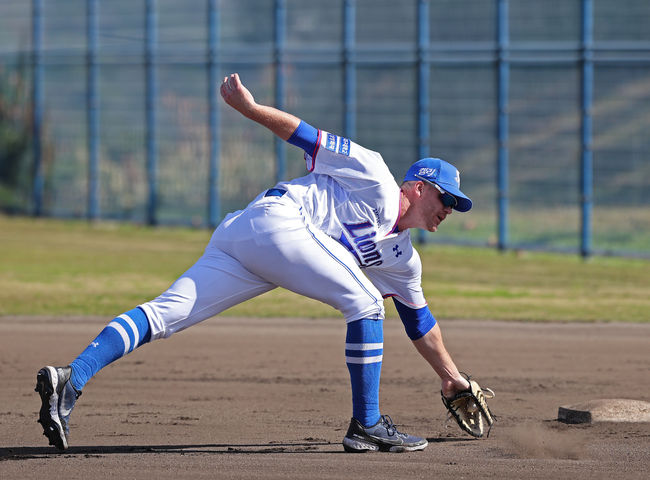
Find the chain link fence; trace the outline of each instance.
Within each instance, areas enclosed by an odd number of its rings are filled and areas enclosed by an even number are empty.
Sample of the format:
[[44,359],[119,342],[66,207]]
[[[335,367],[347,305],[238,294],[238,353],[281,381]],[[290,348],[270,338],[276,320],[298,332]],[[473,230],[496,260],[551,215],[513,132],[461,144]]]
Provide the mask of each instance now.
[[450,217],[435,235],[420,235],[421,240],[521,248],[650,256],[650,3],[646,0],[293,0],[31,0],[7,0],[0,3],[0,209],[10,213],[164,224],[215,225],[226,212],[244,207],[251,198],[280,179],[304,175],[301,151],[278,143],[271,134],[220,104],[214,87],[226,73],[238,71],[259,101],[290,111],[317,127],[350,137],[383,155],[398,181],[411,162],[423,156],[440,156],[460,168],[464,190],[475,200],[472,212]]

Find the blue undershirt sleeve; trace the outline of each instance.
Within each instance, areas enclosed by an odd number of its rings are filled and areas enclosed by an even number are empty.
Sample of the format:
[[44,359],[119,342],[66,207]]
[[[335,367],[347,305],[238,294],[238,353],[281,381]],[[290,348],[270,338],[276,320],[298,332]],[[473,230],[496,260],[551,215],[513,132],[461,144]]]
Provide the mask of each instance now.
[[432,329],[436,325],[436,320],[427,306],[417,309],[410,308],[397,300],[394,297],[393,300],[408,337],[412,340],[416,340],[422,337]]
[[305,151],[306,153],[311,155],[315,150],[318,139],[318,130],[302,120],[299,125],[287,141],[289,143],[299,147]]

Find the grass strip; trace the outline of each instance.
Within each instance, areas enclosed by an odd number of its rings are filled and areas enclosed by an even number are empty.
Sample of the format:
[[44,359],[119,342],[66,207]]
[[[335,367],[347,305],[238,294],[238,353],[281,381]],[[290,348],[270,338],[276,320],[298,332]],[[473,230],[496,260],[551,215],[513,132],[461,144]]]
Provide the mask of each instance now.
[[[0,216],[0,315],[87,315],[114,316],[154,297],[163,291],[200,256],[211,235],[207,230],[180,228],[154,228],[122,224],[23,218]],[[575,255],[523,252],[500,253],[492,249],[434,245],[418,246],[423,262],[423,286],[432,312],[439,319],[459,318],[553,322],[650,322],[650,263],[646,260],[595,256],[586,262]],[[229,310],[226,314],[234,316],[338,317],[338,312],[328,306],[281,289],[277,289]],[[388,317],[396,316],[392,301],[386,301]]]

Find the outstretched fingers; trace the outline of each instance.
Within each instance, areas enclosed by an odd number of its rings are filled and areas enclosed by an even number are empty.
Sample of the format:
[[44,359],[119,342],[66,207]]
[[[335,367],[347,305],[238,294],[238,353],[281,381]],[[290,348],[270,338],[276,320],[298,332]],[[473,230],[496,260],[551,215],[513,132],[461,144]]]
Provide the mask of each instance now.
[[231,94],[234,89],[233,86],[233,77],[238,76],[236,73],[226,77],[225,76],[220,88],[222,96],[225,100],[227,95]]

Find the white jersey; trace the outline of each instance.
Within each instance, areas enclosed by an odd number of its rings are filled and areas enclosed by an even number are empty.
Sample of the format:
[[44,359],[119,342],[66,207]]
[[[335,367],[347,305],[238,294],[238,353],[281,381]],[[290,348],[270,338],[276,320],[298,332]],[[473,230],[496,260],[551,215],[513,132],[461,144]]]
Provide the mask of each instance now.
[[278,287],[324,302],[340,311],[348,323],[362,319],[381,319],[385,315],[383,298],[392,296],[411,309],[423,308],[426,303],[421,287],[421,265],[419,256],[411,244],[409,232],[397,232],[400,209],[400,190],[380,155],[340,137],[322,131],[313,155],[305,155],[310,175],[283,183],[261,194],[244,209],[227,215],[215,231],[202,257],[165,292],[155,299],[140,306],[146,313],[152,328],[152,338],[166,337],[249,299]]
[[420,308],[427,305],[421,287],[421,262],[417,252],[412,245],[409,232],[397,232],[400,209],[400,189],[380,154],[365,148],[345,138],[323,131],[319,131],[319,140],[313,155],[305,154],[306,167],[310,171],[309,175],[276,185],[277,188],[286,189],[288,196],[301,206],[313,225],[348,248],[359,265],[384,297],[393,296],[411,308]]

